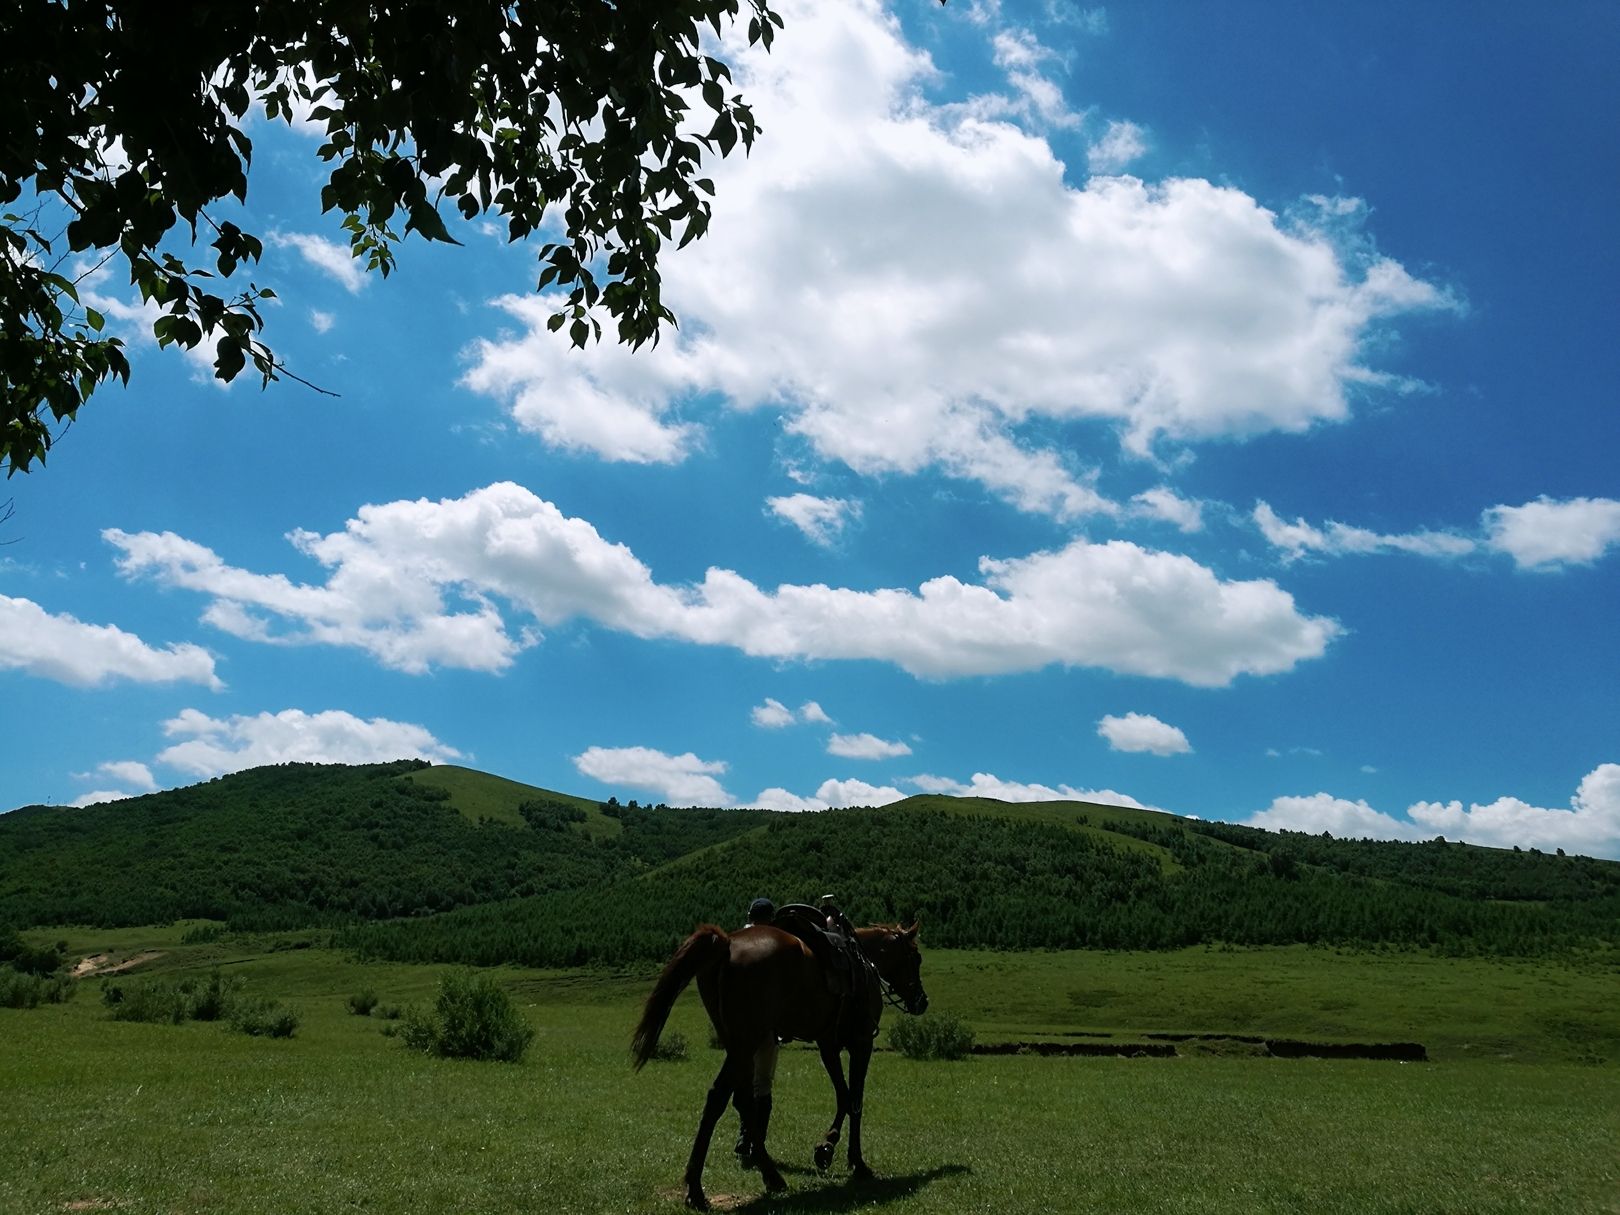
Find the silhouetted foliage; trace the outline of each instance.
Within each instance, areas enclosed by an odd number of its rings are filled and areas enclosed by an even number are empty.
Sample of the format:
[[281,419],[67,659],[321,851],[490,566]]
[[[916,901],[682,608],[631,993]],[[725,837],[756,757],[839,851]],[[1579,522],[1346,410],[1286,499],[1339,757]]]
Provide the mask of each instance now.
[[[386,276],[402,234],[458,244],[445,221],[490,215],[513,242],[540,236],[537,288],[566,291],[551,324],[582,346],[608,317],[623,342],[639,347],[674,319],[660,298],[660,254],[704,235],[714,186],[701,172],[703,156],[751,147],[758,127],[706,37],[747,14],[747,39],[769,47],[781,19],[761,0],[683,0],[682,4],[434,0],[398,4],[173,0],[157,6],[100,0],[16,0],[0,7],[0,78],[5,84],[0,167],[0,467],[14,472],[46,457],[54,424],[72,419],[100,382],[131,375],[121,340],[104,333],[104,316],[80,302],[68,260],[116,261],[158,314],[151,331],[160,344],[212,350],[216,377],[229,382],[250,363],[266,383],[286,371],[259,337],[268,289],[215,287],[260,259],[263,242],[237,225],[249,194],[254,114],[320,127],[321,209],[337,212],[355,258]],[[187,238],[207,269],[177,257]]]

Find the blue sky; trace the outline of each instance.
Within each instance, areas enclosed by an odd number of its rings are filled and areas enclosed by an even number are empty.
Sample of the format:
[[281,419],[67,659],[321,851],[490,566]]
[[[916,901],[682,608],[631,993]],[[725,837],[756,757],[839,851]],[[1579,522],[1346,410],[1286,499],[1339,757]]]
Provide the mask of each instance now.
[[765,130],[751,157],[720,163],[711,236],[666,261],[666,297],[683,322],[655,351],[573,350],[546,333],[532,253],[473,225],[458,250],[407,242],[390,280],[360,276],[317,203],[320,168],[309,133],[258,123],[248,217],[268,242],[256,279],[278,289],[267,337],[295,372],[342,395],[213,384],[197,361],[150,346],[125,288],[105,273],[84,289],[132,337],[133,386],[96,395],[41,470],[9,481],[15,515],[0,527],[0,806],[77,802],[170,787],[258,763],[425,755],[588,796],[794,808],[877,803],[921,791],[1102,798],[1258,825],[1620,854],[1620,342],[1620,153],[1613,124],[1620,17],[1611,5],[1286,5],[868,4],[783,4],[787,27],[770,56],[738,50],[734,66]]

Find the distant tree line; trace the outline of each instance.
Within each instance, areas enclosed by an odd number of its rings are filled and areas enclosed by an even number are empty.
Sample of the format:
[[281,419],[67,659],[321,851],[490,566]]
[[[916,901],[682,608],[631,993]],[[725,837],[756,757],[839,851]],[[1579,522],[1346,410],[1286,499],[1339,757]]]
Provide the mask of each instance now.
[[944,799],[807,814],[637,805],[540,796],[516,807],[516,822],[472,821],[442,788],[414,779],[421,762],[355,766],[295,764],[256,769],[183,789],[82,809],[31,807],[0,816],[0,924],[128,925],[197,917],[226,922],[229,931],[332,928],[337,941],[367,957],[480,964],[618,965],[661,960],[700,921],[737,925],[753,896],[807,902],[830,890],[857,921],[923,921],[925,942],[945,947],[1156,949],[1215,943],[1424,947],[1446,952],[1528,956],[1614,949],[1620,944],[1620,863],[1441,843],[1399,844],[1284,833],[1135,812],[1005,807]]
[[698,922],[738,923],[750,898],[763,893],[780,901],[809,900],[831,889],[856,921],[923,920],[925,942],[942,947],[1160,949],[1209,943],[1427,946],[1448,952],[1528,956],[1612,947],[1620,942],[1620,900],[1611,895],[1515,904],[1335,870],[1305,859],[1287,860],[1182,829],[1153,840],[1153,829],[1124,828],[1153,846],[1145,848],[1052,824],[897,807],[782,817],[742,837],[607,887],[571,890],[414,921],[357,925],[338,938],[366,958],[548,966],[639,963],[665,957]]

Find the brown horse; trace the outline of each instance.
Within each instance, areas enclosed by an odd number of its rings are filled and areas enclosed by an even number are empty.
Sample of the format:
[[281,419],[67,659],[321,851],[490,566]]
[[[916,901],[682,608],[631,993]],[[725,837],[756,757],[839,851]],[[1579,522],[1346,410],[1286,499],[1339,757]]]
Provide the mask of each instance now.
[[[726,1055],[706,1100],[685,1173],[688,1206],[708,1209],[701,1178],[714,1128],[734,1093],[738,1096],[744,1130],[768,1191],[781,1191],[787,1186],[766,1148],[770,1106],[770,1066],[778,1038],[816,1042],[836,1095],[836,1118],[814,1153],[817,1167],[828,1168],[846,1115],[850,1123],[848,1159],[856,1179],[872,1176],[861,1150],[862,1108],[865,1082],[884,996],[913,1015],[926,1011],[927,997],[921,982],[916,923],[909,928],[885,924],[855,930],[856,943],[882,983],[865,992],[859,977],[844,994],[835,993],[824,963],[801,937],[770,925],[752,925],[730,935],[714,925],[701,925],[679,948],[657,980],[633,1037],[632,1054],[638,1071],[650,1059],[675,999],[693,979]],[[849,1051],[849,1081],[844,1076],[840,1051]]]

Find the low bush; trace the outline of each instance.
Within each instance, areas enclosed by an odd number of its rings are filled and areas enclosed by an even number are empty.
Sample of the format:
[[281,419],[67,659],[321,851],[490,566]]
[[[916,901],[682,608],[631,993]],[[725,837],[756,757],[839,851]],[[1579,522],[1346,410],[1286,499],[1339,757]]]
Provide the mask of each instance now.
[[241,985],[240,981],[226,981],[217,968],[212,971],[208,980],[200,984],[187,980],[180,983],[180,991],[185,998],[188,1018],[199,1021],[215,1021],[227,1018]]
[[675,1062],[684,1062],[689,1058],[688,1044],[685,1036],[677,1031],[662,1034],[650,1057],[653,1061]]
[[889,1032],[889,1044],[901,1054],[914,1059],[959,1059],[971,1053],[975,1038],[973,1030],[955,1014],[944,1012],[914,1017],[904,1017],[896,1020]]
[[34,1008],[43,1003],[61,1003],[73,997],[77,984],[67,976],[41,976],[23,972],[7,967],[0,967],[0,1007],[20,1009]]
[[262,997],[253,997],[238,1001],[232,1011],[230,1021],[232,1028],[252,1036],[263,1036],[277,1038],[289,1038],[293,1036],[299,1023],[297,1015],[279,1004]]
[[176,984],[149,980],[138,980],[124,984],[102,983],[102,1001],[110,1010],[112,1019],[117,1021],[180,1024],[187,1019],[190,1007],[188,997]]
[[349,996],[347,1000],[347,1007],[352,1015],[361,1016],[369,1016],[378,1003],[378,997],[374,990],[367,988]]
[[379,1018],[390,1021],[396,1021],[401,1018],[403,1010],[397,1005],[381,1005],[376,1010],[376,1014]]
[[507,993],[493,978],[464,971],[444,975],[434,1006],[428,1011],[411,1006],[405,1010],[399,1035],[409,1047],[437,1056],[519,1062],[535,1034]]

